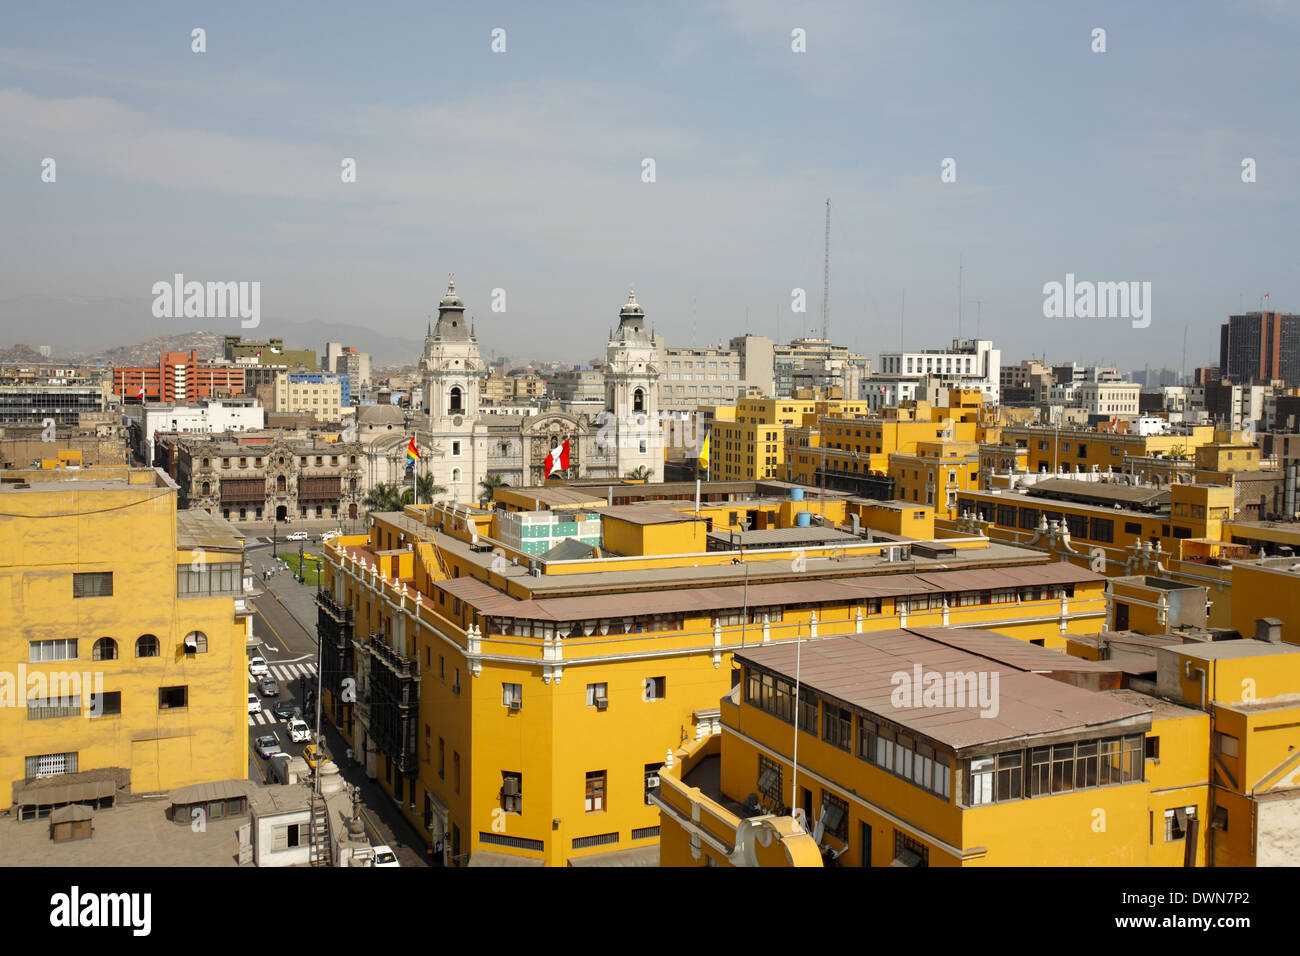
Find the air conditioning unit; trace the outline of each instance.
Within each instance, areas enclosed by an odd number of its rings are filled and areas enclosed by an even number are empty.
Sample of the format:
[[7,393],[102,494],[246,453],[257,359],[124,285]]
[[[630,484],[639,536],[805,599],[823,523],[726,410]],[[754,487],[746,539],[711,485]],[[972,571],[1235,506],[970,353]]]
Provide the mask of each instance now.
[[506,797],[520,795],[519,781],[515,778],[506,778],[503,785],[502,792]]
[[606,697],[597,697],[595,700],[595,705],[598,710],[603,711],[608,708],[609,702]]
[[660,785],[660,779],[658,775],[648,775],[646,779],[646,786],[650,789],[658,788]]
[[508,706],[511,711],[516,711],[521,709],[522,701],[520,698],[512,698],[509,702]]

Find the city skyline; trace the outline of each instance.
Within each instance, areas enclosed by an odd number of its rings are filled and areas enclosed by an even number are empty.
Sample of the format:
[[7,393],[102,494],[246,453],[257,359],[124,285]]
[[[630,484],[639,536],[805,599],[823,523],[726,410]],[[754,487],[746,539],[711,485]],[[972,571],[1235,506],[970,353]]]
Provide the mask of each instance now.
[[[830,338],[874,359],[884,350],[944,347],[959,333],[995,340],[1011,362],[1037,355],[1128,367],[1179,366],[1186,327],[1188,370],[1217,359],[1219,326],[1229,314],[1298,301],[1283,231],[1296,195],[1288,167],[1295,136],[1272,121],[1294,98],[1296,81],[1277,67],[1297,19],[1283,4],[1195,5],[1199,16],[1176,20],[1115,5],[1069,13],[1012,5],[994,13],[958,10],[935,22],[905,10],[867,14],[850,7],[726,4],[677,8],[677,16],[598,10],[546,14],[505,6],[471,14],[403,10],[410,23],[357,29],[341,6],[311,16],[268,10],[254,26],[223,10],[174,13],[157,6],[61,19],[20,10],[0,54],[0,115],[11,134],[0,149],[9,227],[0,231],[0,334],[11,344],[70,297],[80,299],[77,325],[109,346],[194,327],[237,332],[240,324],[152,318],[151,287],[180,271],[201,281],[261,282],[263,316],[254,334],[295,338],[293,323],[320,321],[371,327],[377,334],[416,341],[453,271],[486,353],[578,362],[613,323],[628,286],[636,285],[650,325],[672,345],[719,343],[747,331],[784,342],[821,325],[824,201],[831,197]],[[1151,282],[1151,328],[1134,330],[1125,319],[1044,319],[1044,286],[1069,275],[1100,282]],[[338,68],[350,61],[385,64],[358,76]],[[341,182],[343,160],[356,160],[356,183]],[[43,159],[56,159],[56,181],[42,182]],[[804,289],[807,312],[791,311],[793,289]],[[1257,162],[1256,182],[1242,182],[1244,158]],[[205,29],[205,53],[192,52],[194,27]],[[655,182],[643,182],[644,158],[655,159]],[[955,160],[956,182],[943,182],[946,159]],[[1096,28],[1105,30],[1106,53],[1094,52]]]

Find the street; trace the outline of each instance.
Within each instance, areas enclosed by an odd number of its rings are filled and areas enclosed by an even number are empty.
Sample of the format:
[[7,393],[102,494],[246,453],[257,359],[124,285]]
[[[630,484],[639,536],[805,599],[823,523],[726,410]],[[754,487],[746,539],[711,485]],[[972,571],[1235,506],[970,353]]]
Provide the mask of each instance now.
[[[249,780],[264,785],[272,776],[267,761],[256,753],[253,742],[259,737],[274,734],[282,751],[296,757],[307,744],[290,742],[287,721],[276,716],[272,710],[279,701],[298,705],[311,730],[315,731],[315,714],[306,713],[304,691],[316,695],[318,650],[315,634],[317,588],[299,584],[288,570],[273,574],[270,581],[262,580],[261,567],[273,567],[270,544],[249,537],[245,554],[259,593],[254,599],[253,632],[262,645],[261,652],[279,686],[279,696],[262,697],[262,711],[248,714],[250,767]],[[326,719],[321,718],[322,751],[340,767],[340,774],[349,785],[359,787],[362,809],[381,843],[391,845],[402,866],[426,866],[430,863],[423,837],[394,807],[391,800],[376,783],[366,778],[362,768],[347,761],[348,743]],[[255,678],[248,676],[249,693],[259,693]]]

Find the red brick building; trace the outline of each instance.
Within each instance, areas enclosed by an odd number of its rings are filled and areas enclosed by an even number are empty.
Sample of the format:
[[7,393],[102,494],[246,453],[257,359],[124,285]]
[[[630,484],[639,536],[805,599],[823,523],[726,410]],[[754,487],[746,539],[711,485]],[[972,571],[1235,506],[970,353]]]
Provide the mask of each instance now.
[[157,367],[123,367],[114,369],[112,390],[126,401],[138,400],[142,384],[146,401],[155,401],[185,403],[204,398],[219,398],[240,395],[245,391],[245,372],[243,367],[202,363],[198,360],[196,351],[187,352],[162,352]]

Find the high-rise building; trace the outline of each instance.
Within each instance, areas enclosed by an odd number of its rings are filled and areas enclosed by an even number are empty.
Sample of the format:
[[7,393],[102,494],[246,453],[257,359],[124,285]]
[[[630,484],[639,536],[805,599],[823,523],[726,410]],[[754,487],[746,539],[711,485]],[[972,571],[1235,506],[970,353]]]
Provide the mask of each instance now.
[[236,365],[220,365],[199,361],[196,349],[189,352],[161,352],[158,367],[120,367],[113,370],[113,392],[126,401],[137,400],[143,386],[145,401],[165,402],[182,404],[208,398],[231,397],[244,393],[247,387],[244,368]]
[[1290,385],[1300,384],[1300,315],[1270,311],[1233,315],[1220,328],[1220,371],[1222,378],[1240,384],[1265,383],[1279,379]]

